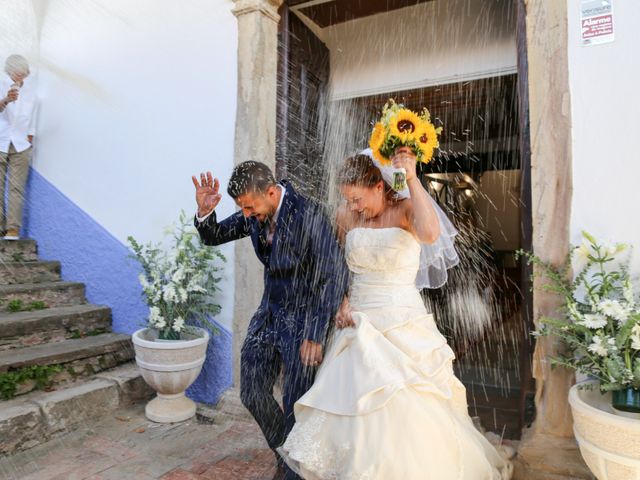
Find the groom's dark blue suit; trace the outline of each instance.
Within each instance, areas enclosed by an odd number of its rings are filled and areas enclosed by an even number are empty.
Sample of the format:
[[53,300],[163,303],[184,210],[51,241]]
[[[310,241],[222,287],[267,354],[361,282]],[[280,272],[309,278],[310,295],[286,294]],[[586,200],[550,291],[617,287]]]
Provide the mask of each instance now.
[[[242,350],[241,367],[241,398],[260,426],[271,448],[275,449],[283,443],[294,423],[293,405],[312,385],[315,370],[302,364],[299,352],[302,341],[307,339],[324,345],[328,328],[347,290],[348,272],[341,249],[337,243],[332,229],[322,209],[319,205],[297,193],[288,182],[282,181],[285,191],[276,223],[272,243],[267,240],[269,226],[252,217],[245,218],[240,211],[217,223],[215,212],[201,223],[196,220],[196,226],[204,243],[208,245],[217,245],[250,236],[259,259],[264,265],[264,292],[258,309],[251,320]],[[273,395],[273,386],[284,363],[283,413]],[[296,478],[289,470],[288,478]]]

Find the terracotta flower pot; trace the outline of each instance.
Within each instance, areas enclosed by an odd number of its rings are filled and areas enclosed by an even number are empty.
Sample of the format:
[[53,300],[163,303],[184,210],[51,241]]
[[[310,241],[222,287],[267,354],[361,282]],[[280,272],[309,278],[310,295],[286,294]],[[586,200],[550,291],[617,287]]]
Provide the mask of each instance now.
[[187,420],[195,415],[196,407],[194,402],[185,396],[185,391],[198,377],[205,359],[209,335],[206,330],[199,328],[193,328],[194,334],[187,334],[187,338],[182,340],[158,341],[154,331],[145,328],[137,331],[132,336],[136,357],[136,361],[144,379],[157,393],[157,397],[151,400],[145,408],[146,417],[150,420],[161,423],[173,423]]

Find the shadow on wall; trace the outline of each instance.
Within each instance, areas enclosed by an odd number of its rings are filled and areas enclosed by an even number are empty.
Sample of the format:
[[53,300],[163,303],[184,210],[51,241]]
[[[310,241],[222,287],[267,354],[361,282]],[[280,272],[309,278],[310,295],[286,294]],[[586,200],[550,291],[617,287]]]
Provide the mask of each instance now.
[[[145,325],[148,308],[142,297],[142,289],[138,280],[140,268],[136,261],[129,257],[130,250],[36,171],[32,167],[28,180],[24,215],[23,236],[37,240],[40,260],[60,260],[62,267],[62,279],[86,284],[86,296],[90,303],[109,306],[112,310],[113,332],[130,334]],[[208,348],[207,360],[199,377],[187,392],[193,400],[215,405],[221,393],[232,384],[232,346],[231,333],[216,322],[220,331],[219,335],[212,335]]]

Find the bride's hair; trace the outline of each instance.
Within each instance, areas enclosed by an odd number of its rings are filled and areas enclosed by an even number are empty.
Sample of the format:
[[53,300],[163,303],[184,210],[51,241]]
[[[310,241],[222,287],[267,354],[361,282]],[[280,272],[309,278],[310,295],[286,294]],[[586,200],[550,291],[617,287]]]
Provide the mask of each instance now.
[[390,201],[398,201],[396,193],[389,184],[385,181],[379,168],[374,164],[372,159],[367,155],[361,154],[357,154],[346,159],[343,166],[340,171],[338,179],[341,185],[348,185],[368,188],[372,188],[382,181],[385,189],[385,197]]

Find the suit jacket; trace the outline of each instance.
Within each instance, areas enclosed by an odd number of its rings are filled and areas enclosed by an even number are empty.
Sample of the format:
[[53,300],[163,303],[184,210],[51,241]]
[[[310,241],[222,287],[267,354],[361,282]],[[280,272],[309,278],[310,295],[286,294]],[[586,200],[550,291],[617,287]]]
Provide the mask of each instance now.
[[280,336],[289,337],[294,335],[298,339],[308,339],[323,344],[331,320],[337,311],[348,287],[348,272],[342,250],[336,241],[334,233],[322,208],[315,202],[297,193],[287,181],[282,181],[285,190],[271,245],[267,241],[268,226],[261,223],[254,217],[245,218],[239,211],[219,222],[214,213],[201,223],[196,220],[195,224],[202,240],[207,245],[217,245],[250,236],[257,256],[264,265],[264,290],[260,306],[250,323],[249,334],[257,332],[266,323],[275,328]]

